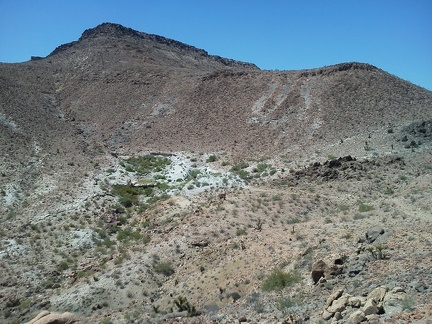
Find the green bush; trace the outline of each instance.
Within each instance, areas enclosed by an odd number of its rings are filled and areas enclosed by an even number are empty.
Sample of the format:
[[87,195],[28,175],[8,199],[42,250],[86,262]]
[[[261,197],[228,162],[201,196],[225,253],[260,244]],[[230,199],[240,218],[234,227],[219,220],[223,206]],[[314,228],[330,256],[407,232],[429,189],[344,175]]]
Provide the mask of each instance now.
[[126,229],[119,229],[118,233],[117,234],[117,240],[125,242],[133,240],[138,240],[142,238],[142,234],[138,231],[133,231],[132,228],[128,227],[124,228]]
[[286,273],[284,272],[280,269],[275,269],[270,275],[263,283],[262,288],[265,291],[281,290],[296,283],[300,282],[301,278],[301,276],[297,273]]
[[138,197],[142,195],[147,196],[151,196],[153,193],[153,189],[150,187],[145,188],[141,187],[137,187],[130,185],[114,185],[112,189],[112,194],[119,197],[119,203],[125,207],[128,208],[139,204],[139,200]]
[[69,264],[65,261],[64,261],[60,262],[60,263],[58,267],[59,270],[62,271],[67,270],[69,268]]
[[237,236],[246,235],[247,233],[247,232],[245,229],[241,228],[237,228],[236,233]]
[[159,157],[151,155],[147,155],[143,156],[135,157],[130,158],[125,161],[126,162],[125,167],[128,172],[135,172],[139,174],[148,174],[152,172],[159,172],[163,170],[167,166],[171,164],[171,161],[167,158],[163,157]]
[[215,155],[211,155],[207,158],[206,162],[215,162],[217,159]]
[[160,262],[160,263],[156,263],[153,267],[154,271],[157,273],[162,274],[166,276],[170,276],[171,275],[175,272],[170,262]]
[[230,170],[230,171],[235,173],[239,171],[248,167],[249,167],[249,164],[245,162],[241,162],[233,166]]
[[374,209],[373,206],[368,205],[363,203],[362,202],[359,206],[359,207],[358,211],[361,212],[368,212],[373,210]]

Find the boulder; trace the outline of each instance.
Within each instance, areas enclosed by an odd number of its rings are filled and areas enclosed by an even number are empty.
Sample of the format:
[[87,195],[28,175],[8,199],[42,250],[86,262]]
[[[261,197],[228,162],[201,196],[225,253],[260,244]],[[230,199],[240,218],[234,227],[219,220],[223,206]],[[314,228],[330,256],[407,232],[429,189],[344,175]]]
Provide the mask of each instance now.
[[378,303],[382,301],[383,301],[388,289],[385,287],[377,287],[368,294],[367,299],[373,299]]
[[325,309],[329,307],[332,303],[335,300],[341,297],[343,292],[343,289],[339,289],[335,291],[327,298],[325,305]]
[[366,299],[365,297],[357,296],[351,296],[348,301],[348,305],[354,308],[360,308],[360,307],[365,305],[366,301]]
[[345,261],[345,257],[335,255],[331,255],[326,258],[326,261],[321,259],[315,262],[312,267],[311,276],[315,285],[321,279],[319,278],[324,278],[328,279],[330,276],[334,276],[342,273],[344,268],[343,265]]
[[377,240],[377,238],[385,232],[384,228],[375,226],[377,227],[375,227],[369,228],[366,233],[366,239],[368,243],[372,243]]
[[333,317],[333,313],[331,313],[326,310],[324,310],[322,314],[322,318],[327,321],[328,320]]
[[375,314],[379,313],[378,312],[377,302],[373,299],[367,299],[366,303],[365,304],[362,309],[365,316]]
[[342,320],[343,318],[341,313],[339,312],[337,312],[335,313],[333,318],[337,321]]
[[327,311],[331,313],[342,312],[344,311],[348,303],[349,296],[343,296],[338,299],[333,301],[331,305],[327,308]]
[[62,313],[58,313],[46,311],[43,311],[40,313],[34,318],[27,323],[28,324],[65,324],[80,323],[80,321],[78,317],[74,314],[69,312]]
[[357,310],[351,314],[348,319],[347,323],[350,324],[356,324],[360,323],[365,319],[365,315],[364,315],[363,311],[359,310]]
[[316,283],[321,279],[319,278],[325,277],[325,274],[328,273],[328,267],[326,263],[322,260],[319,260],[315,262],[312,267],[311,276],[314,283],[315,284]]

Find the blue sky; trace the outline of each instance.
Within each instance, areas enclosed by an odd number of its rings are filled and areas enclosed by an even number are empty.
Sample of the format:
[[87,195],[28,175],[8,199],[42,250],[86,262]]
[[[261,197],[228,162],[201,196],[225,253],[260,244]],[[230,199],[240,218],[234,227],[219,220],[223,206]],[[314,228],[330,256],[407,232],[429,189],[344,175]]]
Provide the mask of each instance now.
[[262,69],[288,70],[319,67],[344,62],[355,61],[369,63],[401,78],[426,88],[432,91],[432,0],[291,0],[130,0],[0,0],[0,62],[20,62],[28,60],[31,55],[46,56],[58,45],[77,40],[85,29],[92,28],[103,22],[114,22],[141,31],[171,38],[205,50],[211,54],[254,63]]

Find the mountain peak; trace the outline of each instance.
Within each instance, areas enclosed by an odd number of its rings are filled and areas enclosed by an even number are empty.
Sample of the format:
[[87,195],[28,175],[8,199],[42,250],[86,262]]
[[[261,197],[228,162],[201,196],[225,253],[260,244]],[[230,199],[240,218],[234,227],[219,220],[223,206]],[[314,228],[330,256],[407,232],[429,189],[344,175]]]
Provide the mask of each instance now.
[[146,34],[124,26],[119,24],[113,23],[105,22],[95,27],[85,30],[79,40],[89,39],[90,38],[100,36],[133,36],[142,38]]
[[[72,42],[58,46],[53,52],[47,56],[51,56],[67,50],[81,43],[86,42],[92,43],[95,40],[101,40],[105,43],[114,43],[121,41],[129,42],[129,46],[140,49],[142,54],[145,51],[149,55],[149,48],[152,48],[154,58],[161,62],[161,58],[164,56],[173,64],[177,66],[186,66],[194,60],[196,67],[204,64],[209,64],[217,69],[226,68],[236,68],[260,70],[255,64],[233,60],[214,55],[210,55],[206,51],[184,43],[158,35],[144,33],[115,23],[105,22],[95,27],[85,30],[77,41]],[[173,55],[177,57],[177,61],[172,59]],[[98,42],[94,42],[94,44],[90,44],[91,47]]]

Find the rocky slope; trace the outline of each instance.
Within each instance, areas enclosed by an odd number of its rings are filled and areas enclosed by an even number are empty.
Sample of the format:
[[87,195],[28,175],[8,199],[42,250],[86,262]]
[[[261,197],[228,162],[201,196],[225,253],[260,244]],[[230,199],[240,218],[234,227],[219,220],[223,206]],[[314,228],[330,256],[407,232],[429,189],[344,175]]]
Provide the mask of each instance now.
[[43,317],[69,316],[76,320],[106,323],[151,322],[232,323],[238,321],[260,322],[351,322],[428,322],[430,315],[431,218],[432,120],[432,93],[365,63],[349,63],[303,71],[261,71],[254,65],[210,55],[205,51],[164,37],[142,33],[119,25],[106,23],[84,32],[79,40],[58,47],[49,56],[18,64],[0,64],[0,164],[1,258],[0,299],[2,322],[24,322],[43,310],[60,313],[42,313]]

